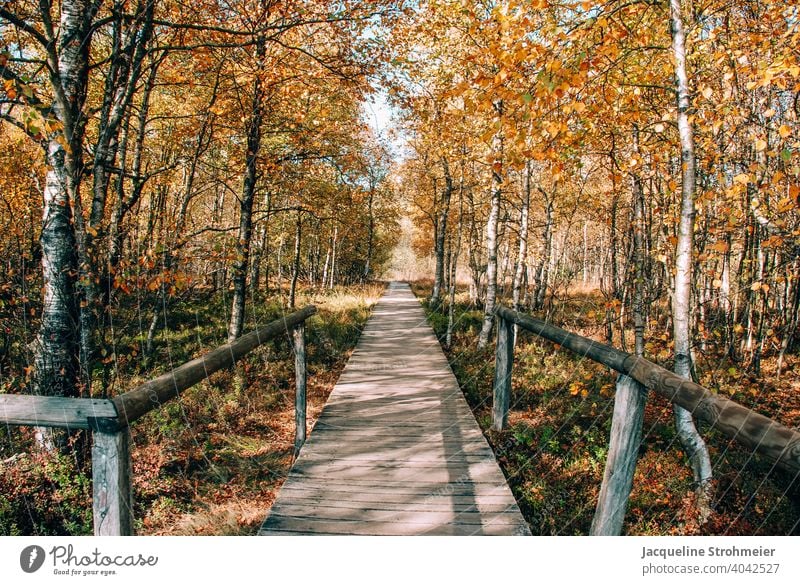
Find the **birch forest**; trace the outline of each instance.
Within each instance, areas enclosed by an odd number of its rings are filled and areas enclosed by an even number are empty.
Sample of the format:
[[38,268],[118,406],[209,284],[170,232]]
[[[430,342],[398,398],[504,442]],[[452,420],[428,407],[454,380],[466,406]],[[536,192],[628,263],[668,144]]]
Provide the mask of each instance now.
[[[534,534],[587,534],[603,474],[617,374],[518,331],[509,429],[489,431],[497,305],[504,305],[652,361],[791,428],[800,426],[800,6],[796,0],[214,0],[2,0],[0,13],[0,394],[109,399],[307,303],[321,308],[309,325],[309,413],[318,415],[387,280],[411,281]],[[258,527],[292,461],[292,372],[285,339],[204,382],[204,389],[154,413],[132,429],[137,532],[148,534],[248,534]],[[636,534],[797,534],[800,529],[800,481],[719,436],[682,408],[652,395],[642,409],[645,430],[624,532]],[[91,534],[91,448],[85,432],[8,425],[0,430],[0,534]]]

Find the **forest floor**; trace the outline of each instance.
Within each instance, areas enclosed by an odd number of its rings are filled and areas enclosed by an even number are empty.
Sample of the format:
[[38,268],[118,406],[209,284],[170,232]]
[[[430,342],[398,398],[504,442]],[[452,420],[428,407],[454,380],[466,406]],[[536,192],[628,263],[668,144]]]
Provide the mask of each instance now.
[[[466,292],[456,295],[453,344],[445,352],[474,413],[488,439],[534,534],[547,535],[588,534],[604,469],[612,414],[615,376],[607,369],[526,333],[519,336],[515,357],[509,428],[501,433],[490,430],[494,352],[493,342],[484,352],[476,349],[483,313],[470,306]],[[714,471],[714,515],[701,526],[695,512],[691,474],[673,430],[671,408],[667,401],[651,393],[646,408],[643,440],[624,529],[627,534],[654,535],[685,534],[776,535],[800,534],[800,479],[795,479],[711,429],[699,426],[709,445]],[[775,356],[765,356],[760,377],[708,350],[698,368],[702,384],[791,427],[800,426],[800,356],[790,355],[781,378],[775,376]],[[604,341],[602,298],[585,291],[560,300],[550,316],[553,323],[589,337]],[[447,326],[446,303],[436,312],[427,303],[432,287],[430,282],[416,282],[412,288],[424,305],[430,322],[443,344]],[[648,357],[669,368],[667,336],[648,341]]]
[[[132,426],[136,531],[140,534],[254,534],[263,521],[291,465],[294,432],[292,355],[288,340],[277,340],[253,352],[240,364],[247,387],[241,387],[232,371],[219,372]],[[498,433],[489,430],[494,359],[493,343],[484,352],[475,349],[482,313],[469,305],[466,293],[459,293],[456,300],[454,343],[445,351],[468,401],[491,444],[534,534],[587,534],[605,464],[614,388],[611,372],[524,333],[518,341],[508,430]],[[630,534],[797,534],[800,530],[800,483],[713,431],[700,427],[710,446],[715,475],[715,513],[707,524],[700,526],[694,513],[691,474],[674,436],[670,406],[652,393],[646,411],[644,438],[624,530]],[[0,432],[0,534],[88,534],[92,533],[90,461],[85,455],[85,435],[78,435],[71,455],[49,456],[32,449],[32,430],[3,428]],[[229,303],[224,294],[172,303],[166,313],[167,327],[157,333],[154,356],[143,362],[140,353],[144,340],[134,307],[116,314],[117,323],[130,323],[117,331],[116,358],[121,382],[109,386],[120,393],[224,342]],[[296,306],[315,303],[321,311],[308,322],[309,426],[314,423],[358,339],[383,284],[330,291],[302,291]],[[789,426],[800,426],[800,357],[789,355],[782,377],[776,378],[774,356],[765,356],[760,377],[714,354],[713,347],[698,366],[701,383]],[[586,291],[560,300],[550,315],[553,322],[587,336],[603,340],[603,300]],[[271,298],[250,302],[248,328],[268,322],[283,312],[280,303]],[[668,368],[669,346],[660,330],[648,343],[648,355]],[[447,316],[422,302],[440,340],[446,331]],[[414,292],[423,300],[430,295],[430,282],[413,283]]]
[[[291,466],[294,435],[294,365],[289,339],[279,339],[253,351],[239,365],[246,384],[236,382],[243,378],[228,369],[185,391],[180,398],[149,414],[131,427],[136,534],[205,535],[245,535],[257,532]],[[85,436],[74,439],[77,446],[70,455],[50,456],[33,449],[31,429],[4,429],[0,431],[0,534],[92,534],[90,460],[85,455]],[[320,311],[307,323],[308,397],[308,424],[312,427],[359,337],[374,304],[383,292],[383,283],[325,291],[301,290],[296,305],[316,304]],[[171,303],[166,316],[167,326],[156,337],[155,354],[145,367],[121,364],[128,374],[118,392],[129,390],[150,378],[224,343],[229,303],[223,294],[205,299]],[[249,301],[247,330],[266,323],[283,313],[280,303],[273,297]],[[115,355],[117,361],[135,362],[145,339],[132,325],[129,332],[119,332]],[[117,315],[117,322],[134,323],[137,315]]]

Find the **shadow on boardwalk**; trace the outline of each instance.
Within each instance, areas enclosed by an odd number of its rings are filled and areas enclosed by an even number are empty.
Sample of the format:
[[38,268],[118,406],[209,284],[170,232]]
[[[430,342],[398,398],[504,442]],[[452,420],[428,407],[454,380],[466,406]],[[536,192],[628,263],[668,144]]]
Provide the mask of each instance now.
[[530,533],[506,482],[458,386],[440,346],[425,319],[424,312],[406,284],[392,282],[373,313],[352,356],[292,470],[259,534],[450,535],[526,535]]

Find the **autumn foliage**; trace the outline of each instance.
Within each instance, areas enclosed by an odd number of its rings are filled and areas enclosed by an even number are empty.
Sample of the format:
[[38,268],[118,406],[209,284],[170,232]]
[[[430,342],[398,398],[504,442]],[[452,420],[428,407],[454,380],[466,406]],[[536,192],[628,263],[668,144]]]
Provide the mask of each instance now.
[[[326,298],[343,285],[363,286],[389,272],[407,273],[408,258],[396,252],[398,241],[424,261],[431,318],[454,359],[488,360],[495,303],[505,302],[673,368],[690,364],[689,376],[790,426],[797,424],[800,287],[800,37],[797,1],[443,0],[202,0],[186,3],[169,0],[7,0],[0,10],[0,392],[105,397],[127,390],[132,379],[143,379],[306,299]],[[534,451],[541,458],[513,485],[536,532],[586,532],[585,510],[566,520],[565,499],[530,471],[576,485],[589,511],[602,473],[604,409],[614,384],[604,373],[554,357],[534,343],[517,348],[532,387],[517,389],[520,408],[511,434],[492,439],[507,470]],[[642,450],[645,466],[633,495],[631,528],[638,532],[796,532],[796,489],[779,479],[760,492],[754,476],[772,471],[750,462],[715,464],[716,516],[698,518],[682,452],[662,420],[669,406],[655,402],[643,415],[659,428]],[[1,454],[14,460],[3,485],[17,485],[18,463],[46,482],[73,509],[85,494],[86,484],[69,479],[69,465],[86,470],[87,441],[69,434],[38,437],[54,461],[12,459],[36,442],[29,431],[10,430]],[[184,492],[162,476],[163,467],[207,466],[205,447],[182,451],[185,461],[158,451],[159,433],[182,432],[161,420],[145,430],[138,470],[153,481],[137,487],[153,505],[148,521],[156,532],[179,514],[155,494]],[[379,92],[396,113],[394,145],[365,121],[364,106]],[[63,523],[43,515],[20,531],[78,531],[87,519],[66,513]],[[464,366],[462,382],[479,416],[488,378]],[[548,414],[538,398],[563,387],[580,408],[557,402]],[[258,396],[278,402],[279,364]],[[225,450],[228,440],[205,420],[204,439]],[[676,50],[676,14],[686,32],[683,60]],[[709,439],[712,462],[726,449]],[[575,418],[575,426],[555,422],[556,414]],[[0,498],[0,519],[13,506]]]

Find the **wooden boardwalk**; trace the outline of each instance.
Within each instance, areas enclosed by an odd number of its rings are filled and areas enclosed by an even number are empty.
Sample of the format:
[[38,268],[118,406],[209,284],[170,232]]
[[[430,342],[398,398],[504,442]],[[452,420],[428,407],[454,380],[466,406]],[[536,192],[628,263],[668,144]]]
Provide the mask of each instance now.
[[468,406],[438,342],[425,319],[424,312],[406,284],[392,283],[374,310],[354,352],[258,534],[445,535],[526,535],[530,533],[495,458]]

